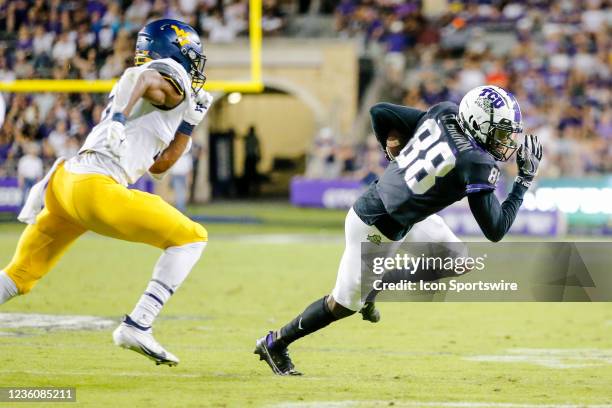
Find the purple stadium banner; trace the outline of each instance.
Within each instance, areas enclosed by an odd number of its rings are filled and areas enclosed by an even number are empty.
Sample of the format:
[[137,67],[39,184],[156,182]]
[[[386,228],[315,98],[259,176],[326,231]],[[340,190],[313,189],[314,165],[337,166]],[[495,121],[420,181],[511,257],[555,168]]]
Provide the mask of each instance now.
[[[344,208],[348,209],[367,187],[358,181],[343,179],[324,180],[296,177],[292,179],[290,190],[290,199],[292,204],[299,207]],[[546,237],[557,236],[565,233],[565,226],[563,214],[557,210],[547,211],[527,210],[523,208],[519,213],[511,229],[511,233],[524,235]],[[444,210],[440,214],[455,233],[466,236],[481,236],[482,232],[474,219],[466,202],[459,202]]]
[[[10,212],[17,213],[21,210],[22,192],[18,186],[18,182],[17,178],[11,177],[0,178],[0,212]],[[152,193],[154,192],[154,183],[149,177],[143,177],[135,184],[129,187]]]
[[19,212],[22,200],[22,193],[18,186],[18,182],[17,178],[0,178],[0,212]]
[[319,180],[321,179],[309,179],[301,177],[294,177],[291,182],[290,189],[290,200],[293,205],[301,207],[342,208],[349,208],[353,203],[366,188],[361,182],[355,180],[343,179]]
[[[519,212],[509,232],[513,234],[544,237],[552,237],[565,234],[564,216],[559,210],[548,211],[528,210],[522,208]],[[443,210],[439,214],[456,234],[466,236],[482,236],[482,233],[478,225],[469,208],[459,203]]]

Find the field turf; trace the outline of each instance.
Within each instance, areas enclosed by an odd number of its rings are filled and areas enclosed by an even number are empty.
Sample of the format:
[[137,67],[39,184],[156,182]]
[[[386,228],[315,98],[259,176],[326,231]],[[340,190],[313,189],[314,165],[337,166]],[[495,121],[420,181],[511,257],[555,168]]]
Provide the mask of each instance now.
[[[214,216],[248,215],[262,223],[207,225],[211,241],[202,259],[156,323],[156,338],[182,359],[178,368],[158,367],[141,356],[112,345],[112,327],[96,330],[27,327],[27,317],[22,327],[0,327],[0,386],[76,386],[78,406],[95,407],[260,407],[368,407],[372,406],[421,407],[495,407],[612,406],[612,306],[608,304],[504,303],[382,303],[382,321],[374,326],[353,316],[291,346],[292,356],[305,377],[278,378],[251,353],[257,337],[289,320],[313,300],[328,293],[334,283],[338,260],[342,250],[342,212],[295,210],[276,205],[255,207],[222,205],[205,208],[202,212]],[[129,312],[147,283],[159,250],[89,234],[80,239],[56,267],[28,296],[17,298],[0,307],[1,313],[33,313],[53,315],[90,315],[118,321],[123,313]],[[0,265],[10,259],[22,227],[15,224],[0,225]],[[39,407],[51,404],[19,402],[16,407]]]

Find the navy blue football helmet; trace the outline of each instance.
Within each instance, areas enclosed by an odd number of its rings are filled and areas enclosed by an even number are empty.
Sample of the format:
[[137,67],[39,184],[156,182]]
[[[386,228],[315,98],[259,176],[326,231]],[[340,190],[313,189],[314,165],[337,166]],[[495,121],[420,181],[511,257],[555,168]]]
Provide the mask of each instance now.
[[206,79],[204,68],[206,60],[202,47],[202,43],[197,32],[189,25],[173,19],[160,19],[149,23],[140,30],[137,37],[135,60],[135,65],[141,65],[152,60],[167,58],[171,58],[182,65],[191,78],[191,86],[193,91],[197,93],[202,87]]

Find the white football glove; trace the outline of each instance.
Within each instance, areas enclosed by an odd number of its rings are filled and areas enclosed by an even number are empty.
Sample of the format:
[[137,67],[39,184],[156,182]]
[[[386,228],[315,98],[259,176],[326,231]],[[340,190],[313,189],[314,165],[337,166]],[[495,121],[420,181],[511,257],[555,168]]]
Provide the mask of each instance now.
[[125,125],[118,121],[112,120],[109,125],[107,132],[105,143],[105,148],[117,159],[121,158],[127,147],[126,141]]
[[211,94],[201,89],[197,94],[191,96],[189,102],[189,107],[184,116],[184,121],[193,126],[197,126],[204,118],[213,101],[213,98]]

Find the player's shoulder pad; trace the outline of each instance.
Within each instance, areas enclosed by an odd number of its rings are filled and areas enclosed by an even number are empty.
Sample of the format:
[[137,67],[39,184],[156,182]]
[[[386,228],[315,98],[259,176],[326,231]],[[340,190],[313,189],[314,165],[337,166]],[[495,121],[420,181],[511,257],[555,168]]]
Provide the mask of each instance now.
[[496,160],[487,152],[473,142],[472,148],[466,150],[462,152],[458,155],[457,160],[459,165],[465,167],[498,167]]
[[445,101],[447,102],[442,102],[435,105],[431,106],[427,112],[427,116],[435,118],[443,114],[458,114],[458,105],[449,101]]
[[182,77],[179,70],[164,60],[155,60],[149,63],[148,68],[153,69],[160,73],[164,79],[166,79],[177,91],[181,95],[185,95],[185,85]]

